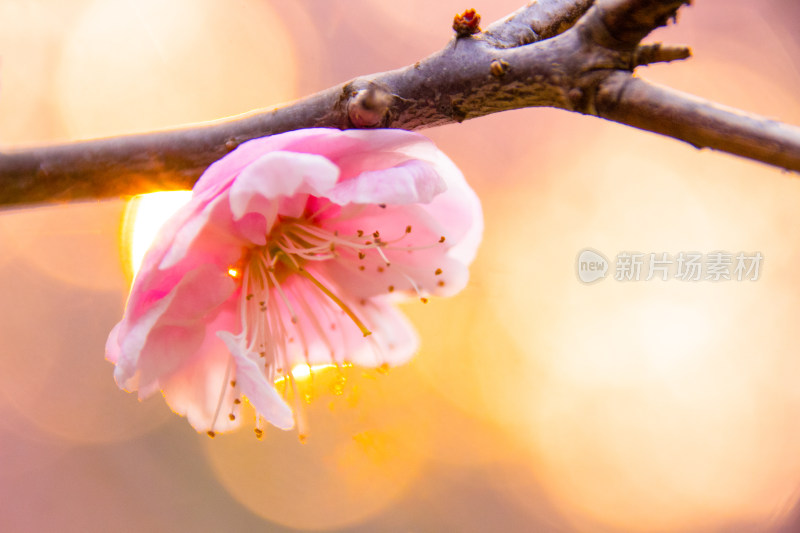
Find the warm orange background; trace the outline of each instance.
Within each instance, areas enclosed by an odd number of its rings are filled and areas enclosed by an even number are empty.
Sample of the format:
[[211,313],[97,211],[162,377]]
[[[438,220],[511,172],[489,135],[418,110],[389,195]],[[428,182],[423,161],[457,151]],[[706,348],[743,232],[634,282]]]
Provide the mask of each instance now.
[[[456,161],[485,202],[486,233],[469,288],[458,298],[405,305],[423,338],[423,348],[412,364],[384,375],[351,371],[343,395],[334,395],[321,378],[308,412],[312,436],[300,446],[296,434],[270,430],[260,443],[249,428],[213,440],[198,435],[157,397],[142,403],[116,388],[103,353],[106,334],[121,316],[127,287],[118,239],[124,200],[0,212],[0,531],[467,531],[800,531],[800,354],[796,331],[800,308],[800,183],[795,175],[594,119],[552,110],[534,109],[511,112],[426,132]],[[4,0],[0,5],[0,144],[2,148],[146,130],[225,116],[297,98],[351,77],[410,64],[448,42],[453,13],[474,6],[488,23],[517,8],[521,0],[475,3],[447,1],[85,0]],[[682,11],[679,25],[658,32],[657,38],[693,46],[695,59],[641,70],[639,75],[734,106],[800,124],[800,9],[794,0],[706,0]],[[617,252],[760,251],[765,257],[759,282],[605,282],[585,287],[574,278],[574,256],[588,246],[614,257]]]

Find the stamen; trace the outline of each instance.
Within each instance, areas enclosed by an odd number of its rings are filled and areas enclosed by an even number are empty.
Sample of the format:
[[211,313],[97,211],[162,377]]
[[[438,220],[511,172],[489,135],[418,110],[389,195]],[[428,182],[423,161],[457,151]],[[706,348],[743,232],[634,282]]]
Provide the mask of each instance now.
[[225,376],[223,382],[223,384],[218,401],[208,434],[213,438],[215,434],[213,430],[219,415],[225,395],[226,390],[232,368],[233,362],[233,356],[229,356],[228,362],[226,366]]
[[423,303],[427,303],[427,298],[424,298],[420,289],[416,282],[409,276],[403,272],[401,270],[401,275],[407,279],[416,293],[417,293],[417,295]]
[[305,443],[307,436],[307,425],[305,417],[305,412],[302,405],[297,385],[291,372],[287,374],[287,380],[290,381],[295,401],[295,408],[294,412],[296,425],[298,430],[298,437],[301,443]]
[[307,270],[300,268],[297,272],[308,279],[339,306],[353,321],[360,329],[364,337],[369,336],[371,332],[346,304],[337,296],[310,274]]
[[290,302],[277,279],[273,271],[269,270],[268,273],[273,285],[276,289],[287,308],[290,314],[292,322],[296,324],[298,322],[298,318]]
[[[322,326],[320,322],[317,318],[317,314],[313,312],[311,307],[304,297],[302,292],[298,290],[297,300],[311,322],[312,325],[315,329],[324,343],[328,348],[333,358],[334,354],[333,342],[329,339],[327,331]],[[308,359],[308,353],[306,350],[306,364],[310,366],[310,362]],[[322,305],[322,309],[326,308]]]
[[[269,329],[267,331],[269,342],[270,353],[266,363],[269,372],[267,378],[273,382],[276,374],[282,374],[290,369],[289,363],[286,359],[286,353],[279,348],[289,336],[286,325],[282,319],[279,310],[274,305],[268,316],[269,321],[267,325]],[[296,328],[297,335],[299,335],[306,359],[308,358],[308,346],[303,328]]]
[[383,251],[381,247],[377,247],[376,250],[385,262],[386,266],[390,266],[392,264],[391,263]]

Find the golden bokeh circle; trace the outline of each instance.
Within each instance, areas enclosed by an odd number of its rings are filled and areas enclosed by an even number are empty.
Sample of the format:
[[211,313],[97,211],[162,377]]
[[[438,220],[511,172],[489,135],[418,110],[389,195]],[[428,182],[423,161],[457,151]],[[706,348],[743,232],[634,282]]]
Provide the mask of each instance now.
[[295,98],[296,62],[290,33],[283,23],[278,11],[267,2],[247,1],[233,9],[226,4],[209,0],[144,1],[98,0],[86,8],[66,39],[56,79],[58,108],[71,138],[82,138],[149,130],[214,119],[280,103]]
[[[798,186],[783,182],[783,193],[762,191],[763,180],[775,178],[775,171],[751,168],[721,157],[713,162],[715,173],[702,173],[708,159],[691,152],[679,155],[661,139],[634,138],[635,132],[615,131],[583,140],[586,159],[561,160],[558,175],[511,191],[485,196],[489,223],[483,252],[491,275],[483,278],[489,292],[503,297],[488,299],[523,355],[505,382],[506,394],[484,394],[503,425],[528,442],[528,466],[556,507],[579,523],[628,531],[647,531],[654,522],[668,530],[693,530],[713,524],[758,521],[774,515],[794,494],[800,463],[791,449],[800,443],[800,432],[778,421],[781,416],[800,417],[800,400],[788,384],[800,369],[793,359],[795,340],[781,325],[800,310],[800,299],[784,294],[796,252],[785,245],[788,229],[780,225],[792,211]],[[650,280],[615,282],[614,261],[617,252],[712,252],[718,250],[760,252],[765,256],[759,281],[696,282]],[[579,251],[589,246],[605,253],[612,265],[607,278],[590,287],[576,279],[574,261]],[[629,147],[624,157],[608,156],[619,143]]]
[[393,383],[392,374],[401,370],[394,370],[386,377],[352,368],[347,374],[347,385],[341,395],[330,394],[330,379],[335,379],[336,371],[314,377],[314,399],[302,409],[307,420],[309,434],[304,444],[300,444],[297,432],[283,432],[271,427],[265,428],[263,441],[254,436],[252,415],[243,417],[245,426],[237,431],[207,440],[205,447],[206,455],[219,481],[234,498],[256,514],[268,520],[294,528],[306,530],[330,530],[362,523],[400,499],[420,474],[424,460],[417,447],[408,446],[408,435],[414,431],[414,420],[406,410],[408,394],[398,390],[399,383]]

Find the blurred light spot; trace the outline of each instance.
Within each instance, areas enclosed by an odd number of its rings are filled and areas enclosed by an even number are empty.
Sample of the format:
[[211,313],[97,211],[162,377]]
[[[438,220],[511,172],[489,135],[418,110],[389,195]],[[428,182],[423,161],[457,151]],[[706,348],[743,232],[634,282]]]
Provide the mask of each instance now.
[[108,333],[121,313],[120,290],[97,291],[71,285],[50,277],[43,276],[17,257],[0,269],[0,278],[14,280],[4,286],[4,298],[0,299],[0,336],[3,340],[3,355],[0,359],[0,395],[26,420],[48,435],[74,442],[97,443],[122,441],[150,431],[172,416],[160,397],[140,403],[135,394],[128,394],[118,388],[113,379],[113,365],[104,359],[103,349]]
[[392,387],[392,377],[364,378],[354,368],[348,374],[346,391],[338,396],[327,391],[336,385],[336,372],[314,374],[315,401],[298,406],[305,410],[310,432],[304,444],[299,444],[295,433],[266,428],[262,442],[245,429],[205,442],[206,453],[219,480],[234,498],[259,516],[292,528],[308,530],[332,530],[360,524],[395,503],[419,475],[422,458],[415,449],[406,446],[408,432],[413,432],[414,423],[406,414],[407,396],[400,397],[382,387]]
[[50,139],[63,137],[58,118],[51,113],[53,84],[52,73],[56,65],[52,52],[60,48],[68,12],[81,9],[83,0],[76,0],[68,2],[54,2],[47,0],[3,0],[0,4],[0,115],[0,141],[4,144],[41,143]]
[[119,290],[125,283],[119,263],[118,225],[125,204],[118,201],[80,203],[0,212],[0,241],[3,247],[2,255],[6,260],[11,257],[44,275],[68,284],[94,290]]
[[149,130],[218,118],[272,105],[295,98],[296,63],[291,36],[278,12],[266,2],[251,0],[237,3],[235,7],[212,0],[176,0],[168,2],[157,0],[97,0],[82,13],[62,48],[62,56],[56,77],[58,109],[71,136],[82,138]]
[[[442,46],[444,40],[454,36],[452,28],[453,19],[456,14],[462,13],[465,8],[462,2],[455,0],[441,1],[433,3],[425,0],[407,0],[400,5],[380,0],[369,0],[366,4],[379,12],[380,18],[393,26],[401,37],[409,38],[409,34],[429,39],[432,45]],[[521,5],[515,0],[499,0],[483,5],[479,11],[483,29],[496,20],[518,9]],[[439,32],[431,31],[436,28],[441,28]]]
[[[796,284],[784,261],[796,264],[796,254],[785,244],[791,230],[784,222],[797,197],[798,186],[780,180],[783,198],[763,192],[764,182],[776,179],[778,172],[735,162],[727,157],[698,154],[664,140],[598,124],[570,141],[583,147],[582,158],[569,157],[570,145],[546,155],[560,161],[558,171],[526,186],[484,196],[488,223],[483,252],[490,275],[482,278],[490,294],[503,296],[487,299],[523,354],[507,379],[484,397],[503,424],[527,442],[530,470],[562,513],[574,518],[579,530],[620,529],[627,531],[676,530],[692,531],[709,525],[766,520],[794,496],[800,461],[790,450],[800,444],[800,431],[791,424],[778,424],[777,412],[800,417],[800,400],[786,388],[785,370],[797,344],[788,329],[776,335],[769,325],[800,313],[800,298],[781,299],[779,287]],[[613,264],[617,252],[718,251],[761,250],[773,270],[757,282],[712,282],[649,281],[621,282],[613,280]],[[613,263],[610,278],[589,287],[577,282],[573,268],[575,253],[589,245],[605,253]],[[526,180],[534,163],[518,166],[519,180]],[[786,270],[783,282],[773,277]]]
[[[330,369],[337,369],[341,373],[341,368],[350,367],[350,364],[345,364],[340,368],[333,364],[318,364],[310,365],[302,363],[292,368],[291,373],[294,380],[301,381],[312,379],[320,374],[320,372],[326,371]],[[276,380],[276,383],[283,381],[285,378],[281,377]]]
[[[506,396],[504,390],[499,391],[490,385],[514,378],[520,352],[495,314],[485,305],[487,294],[482,291],[483,282],[482,253],[472,266],[470,283],[464,292],[452,298],[432,299],[429,305],[419,305],[415,302],[403,305],[403,310],[414,323],[423,342],[419,352],[409,366],[414,373],[415,381],[409,381],[408,388],[415,391],[415,402],[408,407],[421,406],[411,443],[426,446],[420,450],[433,459],[451,464],[473,466],[483,463],[497,463],[505,459],[505,451],[497,444],[495,401],[487,401],[486,394]],[[425,434],[429,439],[419,441],[416,436]]]

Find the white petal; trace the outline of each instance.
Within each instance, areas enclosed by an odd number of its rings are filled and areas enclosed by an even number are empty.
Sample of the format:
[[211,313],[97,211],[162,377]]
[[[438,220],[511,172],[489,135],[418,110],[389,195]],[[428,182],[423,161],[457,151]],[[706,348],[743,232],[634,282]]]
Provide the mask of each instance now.
[[281,429],[288,430],[294,428],[294,420],[292,411],[270,382],[266,378],[261,368],[247,356],[252,355],[243,349],[241,339],[226,331],[217,331],[218,337],[223,340],[234,358],[236,369],[236,383],[260,416],[264,417],[268,422]]
[[252,210],[264,211],[266,201],[270,201],[299,194],[309,194],[322,197],[336,182],[340,173],[338,167],[326,158],[319,155],[278,151],[266,154],[247,166],[232,184],[230,190],[230,206],[235,219],[239,219]]

